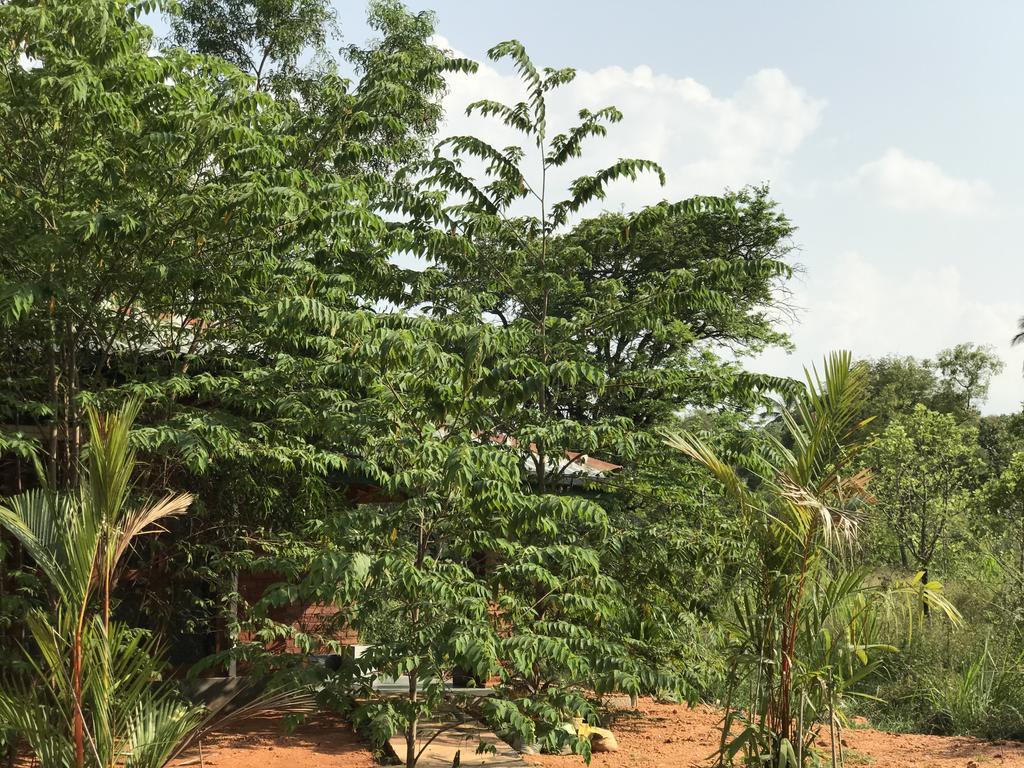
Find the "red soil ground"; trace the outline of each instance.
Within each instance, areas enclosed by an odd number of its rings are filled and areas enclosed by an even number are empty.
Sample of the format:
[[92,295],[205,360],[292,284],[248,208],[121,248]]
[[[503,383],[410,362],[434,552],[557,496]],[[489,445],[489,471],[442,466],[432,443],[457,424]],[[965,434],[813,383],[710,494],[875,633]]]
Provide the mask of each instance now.
[[[267,717],[252,720],[203,742],[203,766],[214,768],[369,768],[374,765],[372,751],[343,722],[323,716],[286,736],[279,720]],[[680,768],[705,765],[718,743],[719,712],[711,708],[664,704],[642,699],[636,710],[621,709],[613,711],[609,722],[621,748],[616,753],[594,754],[593,768]],[[984,742],[968,738],[885,733],[867,728],[850,728],[843,732],[847,768],[866,766],[877,768],[1024,768],[1024,742]],[[525,756],[528,763],[549,768],[573,768],[584,765],[578,756]],[[181,768],[200,765],[197,751],[175,764]],[[826,755],[830,749],[824,740],[818,745]]]
[[203,740],[201,757],[197,748],[174,763],[174,768],[303,768],[373,768],[375,764],[372,753],[364,741],[354,733],[349,725],[335,718],[321,715],[287,735],[280,718],[269,716],[251,719]]
[[[613,711],[609,726],[618,740],[619,752],[595,754],[591,765],[595,768],[679,768],[709,764],[708,757],[718,748],[720,712],[708,707],[659,704],[649,700],[640,700],[636,712],[625,709]],[[968,738],[885,733],[867,728],[851,728],[843,732],[847,768],[870,766],[877,768],[1024,768],[1024,742],[984,742]],[[527,756],[529,762],[549,768],[569,768],[580,763],[577,756]],[[818,745],[827,756],[830,752],[828,742],[822,741]]]

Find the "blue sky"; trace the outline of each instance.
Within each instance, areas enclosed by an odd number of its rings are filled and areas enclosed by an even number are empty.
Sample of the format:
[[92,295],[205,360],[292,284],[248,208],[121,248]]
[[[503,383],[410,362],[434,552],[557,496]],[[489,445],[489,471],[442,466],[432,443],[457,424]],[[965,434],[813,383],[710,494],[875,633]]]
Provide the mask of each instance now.
[[[797,258],[806,270],[793,286],[799,319],[791,327],[796,353],[768,352],[751,365],[791,376],[832,348],[845,347],[860,355],[909,354],[927,356],[963,340],[993,344],[1007,365],[994,384],[986,412],[1016,411],[1024,399],[1023,350],[1009,347],[1018,316],[1024,315],[1024,267],[1016,224],[1024,211],[1021,183],[1024,159],[1018,149],[1024,116],[1018,83],[1024,64],[1018,31],[1024,27],[1024,4],[990,0],[972,5],[941,1],[867,2],[609,2],[605,0],[492,1],[410,0],[410,8],[436,10],[445,45],[480,61],[493,43],[513,37],[522,41],[538,64],[577,67],[580,76],[553,111],[567,120],[579,106],[619,105],[627,117],[590,156],[592,164],[622,156],[646,156],[661,162],[670,177],[665,190],[650,183],[613,189],[604,207],[614,208],[765,182],[799,229]],[[451,132],[491,130],[460,115],[463,105],[480,96],[518,96],[510,68],[499,65],[453,82],[447,101]],[[336,3],[346,40],[366,38],[363,3]]]

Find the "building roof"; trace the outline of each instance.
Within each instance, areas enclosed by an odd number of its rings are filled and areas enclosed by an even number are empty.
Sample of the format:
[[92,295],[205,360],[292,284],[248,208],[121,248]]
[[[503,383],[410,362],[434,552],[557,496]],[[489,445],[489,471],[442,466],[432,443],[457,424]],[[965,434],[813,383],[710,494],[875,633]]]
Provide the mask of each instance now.
[[[560,462],[556,469],[562,474],[571,475],[582,475],[598,476],[621,469],[621,465],[594,458],[584,453],[576,451],[564,451],[564,463]],[[507,445],[514,448],[520,447],[520,442],[514,437],[503,434],[490,435],[491,441],[500,445]],[[535,444],[531,443],[529,447],[531,453],[535,458],[539,455]]]

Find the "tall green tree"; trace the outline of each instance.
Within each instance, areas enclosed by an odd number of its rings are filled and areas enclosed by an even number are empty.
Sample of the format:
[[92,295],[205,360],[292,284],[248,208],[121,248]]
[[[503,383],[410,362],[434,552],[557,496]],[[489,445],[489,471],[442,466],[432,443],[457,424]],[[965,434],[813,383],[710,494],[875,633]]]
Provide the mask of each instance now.
[[[183,0],[168,15],[172,33],[168,42],[197,53],[222,58],[251,76],[253,87],[273,94],[277,102],[287,107],[293,116],[292,136],[311,162],[321,162],[351,171],[391,172],[422,152],[436,131],[441,115],[440,97],[445,89],[444,72],[469,66],[432,44],[436,21],[430,11],[413,13],[397,0],[375,0],[369,4],[366,22],[378,36],[365,44],[351,44],[342,49],[342,61],[330,51],[331,42],[339,34],[337,14],[325,0]],[[387,186],[374,190],[383,195]]]
[[985,415],[978,420],[978,442],[981,449],[986,468],[986,475],[990,477],[997,474],[1010,465],[1014,454],[1024,450],[1024,413]]
[[964,414],[976,414],[978,409],[987,399],[992,378],[1002,372],[1005,365],[995,352],[993,346],[968,343],[961,343],[951,348],[940,351],[936,358],[936,366],[942,377],[938,395],[940,402],[947,403],[946,410],[957,411]]
[[[768,318],[778,298],[772,291],[791,271],[785,260],[792,228],[760,189],[722,199],[698,198],[653,206],[630,216],[607,216],[572,227],[581,210],[603,199],[611,182],[664,171],[649,161],[629,158],[573,181],[562,200],[548,184],[548,175],[579,158],[587,141],[604,136],[607,125],[622,118],[615,108],[580,112],[580,122],[557,134],[547,120],[548,93],[573,79],[573,69],[537,69],[518,42],[512,41],[491,49],[492,59],[509,58],[523,79],[524,101],[512,105],[485,100],[470,105],[467,111],[493,117],[522,136],[522,145],[499,149],[469,135],[446,139],[426,166],[425,184],[444,186],[463,200],[449,214],[475,246],[471,254],[440,254],[437,266],[427,271],[412,298],[437,317],[475,318],[528,338],[521,355],[507,360],[503,373],[510,407],[500,416],[499,431],[516,437],[524,460],[533,465],[539,492],[556,486],[577,468],[563,458],[568,452],[630,458],[644,437],[637,429],[665,419],[676,408],[744,390],[764,390],[782,384],[777,378],[748,376],[714,358],[714,344],[734,344],[740,352],[783,341]],[[462,171],[463,158],[479,158],[487,170],[479,182]]]
[[933,406],[939,386],[938,376],[931,362],[910,356],[887,356],[867,361],[868,371],[868,389],[864,416],[874,416],[871,426],[872,431],[881,432],[893,418],[911,413],[917,404]]
[[[554,750],[568,744],[585,755],[590,745],[559,727],[568,717],[595,717],[588,695],[609,691],[674,690],[675,680],[634,655],[614,630],[623,595],[604,571],[598,549],[607,535],[607,516],[600,505],[581,497],[531,489],[529,468],[506,440],[492,439],[504,383],[494,372],[523,339],[492,326],[396,316],[362,336],[360,347],[336,348],[337,364],[352,367],[352,387],[361,386],[360,408],[350,411],[348,433],[359,439],[347,471],[370,491],[363,503],[341,505],[310,529],[321,543],[303,575],[270,591],[258,609],[295,598],[333,603],[342,609],[339,617],[373,646],[355,663],[344,667],[332,688],[377,740],[404,732],[406,763],[414,765],[426,744],[419,725],[424,718],[468,709],[489,720],[499,731]],[[443,683],[457,668],[481,681],[499,678],[494,695],[481,700],[455,698]],[[402,697],[380,696],[371,685],[378,675],[404,679]]]
[[[22,373],[8,383],[6,423],[32,425],[43,436],[47,469],[53,482],[74,483],[85,401],[117,387],[149,389],[162,406],[192,403],[200,392],[220,389],[225,401],[244,388],[240,368],[258,368],[272,309],[309,290],[294,280],[318,264],[308,253],[327,263],[346,260],[354,229],[340,220],[345,212],[365,222],[359,185],[306,173],[288,163],[287,116],[265,95],[252,90],[246,77],[224,62],[176,51],[150,56],[151,35],[123,2],[91,0],[50,6],[9,4],[0,17],[5,39],[2,129],[8,140],[0,192],[0,230],[7,246],[2,253],[6,318],[5,370]],[[193,467],[206,462],[200,424],[193,421],[189,436],[152,435],[191,453]],[[205,427],[212,433],[224,425],[207,416]]]
[[987,503],[996,534],[1005,536],[1016,550],[1016,568],[1024,574],[1024,452],[1015,452],[1003,470],[985,485],[983,497]]
[[293,86],[297,77],[310,78],[332,68],[328,45],[336,15],[326,0],[186,0],[180,2],[171,18],[172,41],[193,48],[197,53],[219,57],[252,76],[256,89],[284,91]]
[[[462,66],[426,43],[430,17],[409,17],[396,6],[377,7],[390,55],[369,56],[355,87],[332,75],[304,94],[276,95],[225,60],[176,47],[154,54],[152,32],[137,20],[144,6],[118,0],[10,4],[0,8],[3,39],[0,126],[9,148],[0,161],[0,286],[3,447],[11,453],[41,442],[49,479],[58,486],[74,486],[81,451],[85,405],[144,393],[147,404],[136,435],[151,458],[146,482],[188,488],[199,497],[182,539],[149,544],[166,550],[150,560],[165,571],[151,574],[154,588],[185,568],[212,580],[242,563],[217,562],[225,548],[250,553],[252,540],[268,532],[279,536],[331,505],[343,491],[337,475],[351,456],[344,418],[353,384],[326,347],[357,341],[378,320],[377,301],[402,297],[406,278],[388,260],[395,250],[419,253],[434,235],[398,224],[421,199],[392,183],[386,170],[406,158],[430,124],[412,125],[405,145],[402,111],[414,101],[432,114],[445,69]],[[151,598],[149,606],[167,615],[167,606]]]
[[[631,481],[636,462],[657,465],[662,451],[655,428],[676,421],[679,410],[695,407],[755,408],[769,391],[787,388],[787,381],[747,372],[720,353],[727,349],[740,355],[787,342],[775,322],[785,310],[783,287],[792,270],[789,260],[793,228],[763,188],[657,205],[632,214],[606,214],[580,221],[581,214],[600,204],[610,183],[662,170],[643,160],[626,160],[575,180],[563,194],[548,181],[556,171],[582,162],[588,142],[599,140],[620,115],[615,108],[581,112],[579,123],[562,128],[548,118],[549,93],[573,79],[574,71],[537,68],[515,41],[491,49],[492,59],[509,59],[523,78],[524,100],[507,105],[484,99],[467,110],[500,121],[519,135],[520,144],[500,149],[469,135],[441,141],[435,158],[423,164],[424,184],[448,189],[460,203],[448,211],[451,226],[474,245],[470,252],[440,252],[417,284],[410,301],[434,317],[497,327],[510,341],[491,374],[500,395],[489,432],[519,454],[535,493],[579,494],[599,504],[610,516],[611,534],[600,549],[604,568],[625,580],[628,590],[615,632],[633,636],[634,648],[651,660],[666,661],[666,648],[696,639],[694,633],[682,632],[679,640],[649,634],[655,622],[628,607],[670,610],[670,620],[693,621],[675,600],[656,607],[647,599],[659,589],[621,561],[659,527],[684,526],[696,488],[691,474],[677,474],[657,505],[639,498],[645,483]],[[619,463],[624,468],[595,481],[580,466],[587,455]],[[673,567],[663,541],[646,543],[667,560],[642,572],[651,580]],[[481,179],[465,170],[473,164],[484,167]],[[694,685],[705,675],[688,674]]]
[[[432,306],[438,311],[471,311],[509,326],[525,324],[528,306],[545,307],[550,344],[557,344],[562,365],[572,362],[604,377],[600,387],[559,387],[552,406],[581,421],[625,416],[642,429],[673,419],[678,408],[752,404],[757,392],[783,385],[778,379],[750,374],[719,359],[721,349],[745,355],[788,340],[776,325],[785,308],[781,289],[793,270],[787,261],[793,228],[762,187],[728,194],[718,206],[681,206],[647,230],[641,213],[639,231],[631,231],[630,216],[612,213],[583,221],[550,239],[546,283],[530,250],[516,244],[485,242],[471,264],[446,267],[443,280],[430,284]],[[458,306],[472,296],[473,306]]]
[[872,446],[865,459],[873,474],[872,491],[877,499],[877,509],[885,523],[885,542],[894,546],[901,568],[923,571],[927,577],[943,547],[962,544],[967,536],[966,517],[970,509],[971,491],[976,485],[980,465],[977,442],[977,430],[969,426],[960,426],[953,415],[934,412],[919,404],[911,414],[893,420]]
[[920,359],[910,356],[889,356],[869,361],[869,394],[865,406],[866,412],[876,416],[872,429],[880,433],[895,417],[910,415],[919,403],[934,411],[953,414],[959,422],[978,422],[980,407],[987,398],[992,378],[1003,370],[1004,364],[991,347],[969,343],[962,343],[938,352],[934,359]]
[[[607,519],[601,507],[582,498],[530,492],[518,453],[480,435],[493,434],[494,410],[501,393],[493,370],[508,348],[504,332],[472,325],[415,322],[366,339],[378,362],[367,371],[368,395],[359,421],[368,426],[366,450],[352,468],[378,488],[376,500],[350,508],[328,522],[334,548],[355,554],[351,567],[365,569],[365,579],[339,578],[328,568],[316,569],[309,583],[315,590],[341,588],[331,599],[352,608],[348,619],[374,645],[358,663],[363,695],[354,715],[383,739],[400,729],[406,736],[406,765],[415,765],[425,743],[418,726],[424,717],[450,711],[456,704],[478,710],[501,730],[553,749],[568,743],[584,753],[589,745],[557,727],[569,716],[593,716],[583,691],[630,690],[669,684],[632,660],[627,649],[601,631],[619,607],[615,584],[602,573],[596,547],[606,534]],[[454,702],[443,683],[456,667],[481,680],[500,679],[494,697]],[[378,673],[408,679],[401,699],[374,696],[367,683]]]

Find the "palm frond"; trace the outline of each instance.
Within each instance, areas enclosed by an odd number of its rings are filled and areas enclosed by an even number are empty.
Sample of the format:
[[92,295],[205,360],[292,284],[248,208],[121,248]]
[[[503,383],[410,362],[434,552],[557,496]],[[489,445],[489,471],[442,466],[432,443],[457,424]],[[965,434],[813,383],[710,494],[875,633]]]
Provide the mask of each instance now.
[[114,562],[119,561],[136,537],[148,532],[163,532],[163,527],[151,528],[162,520],[184,514],[192,503],[194,497],[189,493],[168,494],[150,506],[128,512],[115,533],[112,543],[112,558]]
[[672,433],[664,432],[662,436],[666,444],[690,457],[709,470],[722,485],[730,497],[742,505],[745,510],[754,507],[754,499],[748,487],[733,468],[720,458],[714,450],[694,434],[687,432]]

